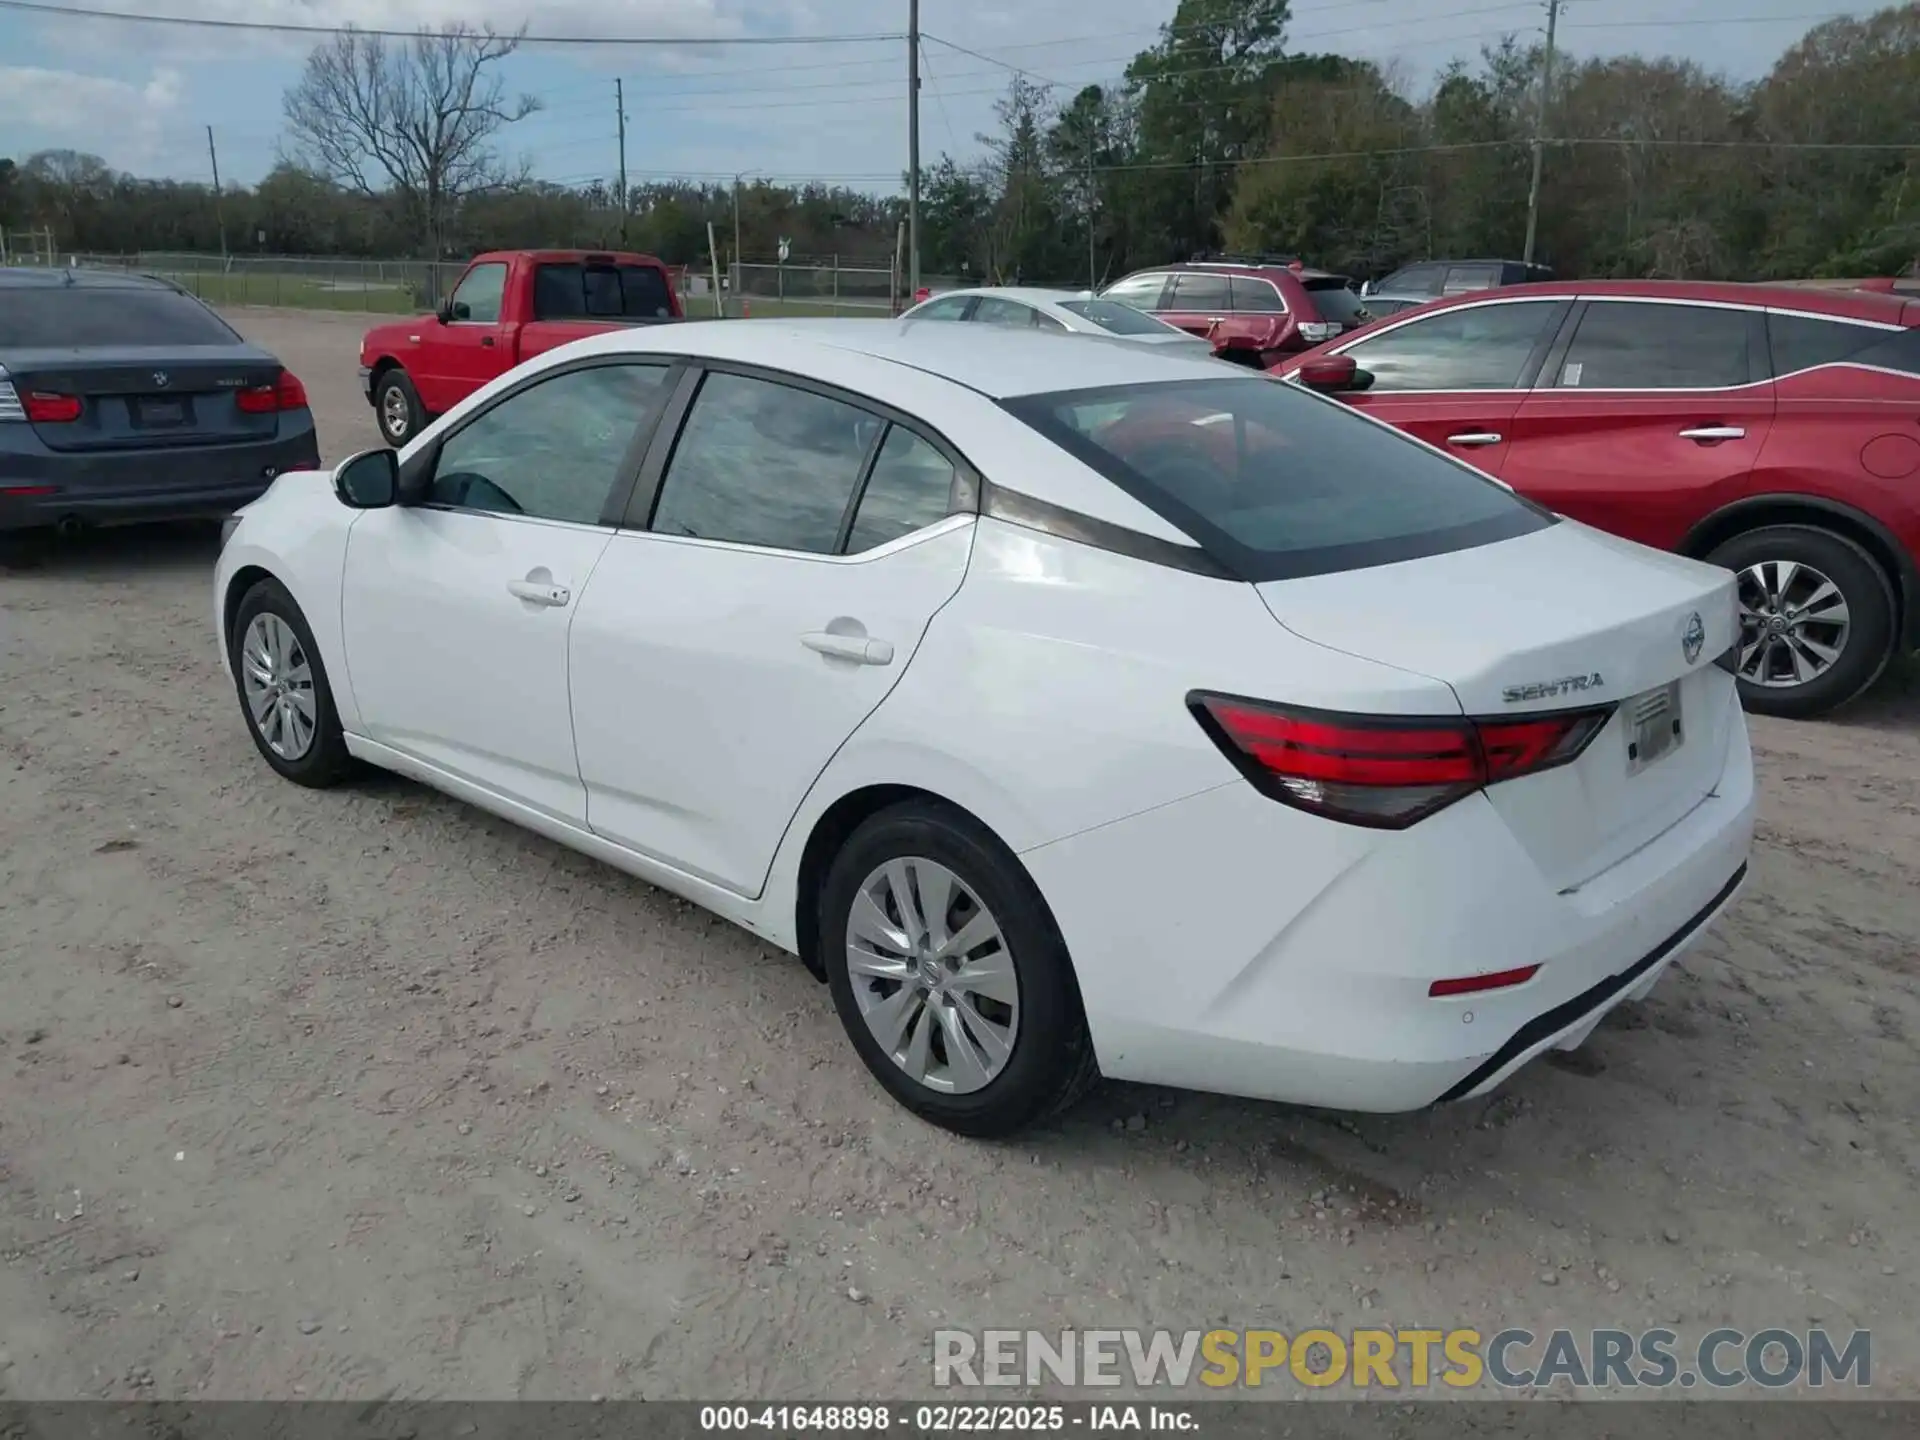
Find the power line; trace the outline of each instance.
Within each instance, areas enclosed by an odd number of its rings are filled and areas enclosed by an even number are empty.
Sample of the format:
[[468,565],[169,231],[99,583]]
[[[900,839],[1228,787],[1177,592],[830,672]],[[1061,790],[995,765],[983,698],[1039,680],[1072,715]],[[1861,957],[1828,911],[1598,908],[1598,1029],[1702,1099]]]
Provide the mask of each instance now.
[[[434,31],[367,28],[286,22],[251,21],[172,15],[157,15],[46,3],[42,0],[0,0],[0,9],[68,18],[241,32],[338,36],[351,33],[372,38],[411,40]],[[688,47],[735,46],[751,47],[896,42],[905,37],[893,31],[831,34],[703,37],[683,35],[630,36],[626,35],[557,35],[531,32],[516,38],[527,45],[611,45]]]

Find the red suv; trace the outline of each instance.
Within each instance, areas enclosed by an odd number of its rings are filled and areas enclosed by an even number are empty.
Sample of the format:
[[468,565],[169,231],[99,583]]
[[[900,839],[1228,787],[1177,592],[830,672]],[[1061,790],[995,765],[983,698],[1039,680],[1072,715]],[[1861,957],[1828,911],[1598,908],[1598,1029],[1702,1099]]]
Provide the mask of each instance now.
[[1547,508],[1627,538],[1719,564],[1738,574],[1743,627],[1735,668],[1749,710],[1801,718],[1829,711],[1870,687],[1895,653],[1920,647],[1920,299],[1893,293],[1720,283],[1617,281],[1526,285],[1434,302],[1284,361],[1275,372],[1328,392],[1491,474]]
[[1265,370],[1288,356],[1359,327],[1369,319],[1348,277],[1310,269],[1291,257],[1224,257],[1135,272],[1105,289],[1102,297],[1122,302],[1211,341],[1219,357]]

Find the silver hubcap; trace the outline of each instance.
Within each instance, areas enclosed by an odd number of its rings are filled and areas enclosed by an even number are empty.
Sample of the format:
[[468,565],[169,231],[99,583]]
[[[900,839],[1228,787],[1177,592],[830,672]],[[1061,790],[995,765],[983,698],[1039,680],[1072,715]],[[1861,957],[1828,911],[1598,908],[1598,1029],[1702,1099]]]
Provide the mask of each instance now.
[[1825,674],[1843,654],[1850,630],[1850,612],[1841,591],[1828,577],[1807,565],[1789,561],[1769,561],[1739,571],[1738,582],[1741,628],[1738,675],[1748,682],[1775,689],[1803,685]]
[[317,714],[312,669],[292,628],[278,614],[262,613],[249,622],[241,647],[242,683],[251,720],[268,749],[286,761],[297,761],[307,753],[314,741]]
[[962,1095],[985,1087],[1005,1068],[1018,1036],[1019,992],[1012,957],[998,924],[970,888],[953,871],[929,859],[908,857],[888,862],[869,875],[855,895],[847,929],[848,973],[858,1008],[875,1039],[909,1077],[933,1091]]
[[396,387],[390,387],[384,393],[382,400],[382,416],[387,433],[396,439],[404,436],[410,420],[409,406],[405,395]]

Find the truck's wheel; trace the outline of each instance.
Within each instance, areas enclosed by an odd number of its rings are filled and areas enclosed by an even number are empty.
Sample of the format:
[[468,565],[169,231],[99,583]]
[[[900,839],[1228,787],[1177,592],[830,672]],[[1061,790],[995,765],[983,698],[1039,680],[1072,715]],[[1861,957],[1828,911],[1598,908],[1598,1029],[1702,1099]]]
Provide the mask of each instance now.
[[1812,718],[1844,704],[1871,687],[1893,654],[1897,625],[1893,586],[1874,559],[1856,543],[1832,532],[1807,526],[1777,525],[1746,532],[1720,545],[1707,558],[1737,575],[1742,624],[1736,672],[1743,705],[1752,712],[1789,718]]
[[404,371],[395,368],[385,373],[376,384],[375,405],[382,436],[392,447],[401,447],[424,429],[429,419],[417,393]]

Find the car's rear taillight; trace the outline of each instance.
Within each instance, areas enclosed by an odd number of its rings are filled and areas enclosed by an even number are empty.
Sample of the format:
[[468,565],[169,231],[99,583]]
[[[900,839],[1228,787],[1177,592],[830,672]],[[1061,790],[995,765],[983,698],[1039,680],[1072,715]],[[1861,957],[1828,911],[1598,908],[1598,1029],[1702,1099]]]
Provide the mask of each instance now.
[[80,420],[82,413],[82,402],[78,397],[56,392],[29,391],[20,399],[27,420],[37,423],[46,424],[71,423]]
[[1341,333],[1341,325],[1333,322],[1301,322],[1298,327],[1302,339],[1315,344],[1334,338]]
[[24,422],[26,418],[25,411],[18,394],[10,380],[4,367],[0,367],[0,422]]
[[291,372],[282,372],[276,383],[248,388],[235,393],[235,400],[238,410],[248,414],[267,414],[308,408],[308,397],[303,385]]
[[1376,828],[1403,829],[1488,785],[1554,768],[1576,759],[1610,718],[1613,706],[1502,718],[1390,717],[1330,713],[1196,691],[1188,696],[1189,709],[1222,751],[1265,795],[1333,820]]

